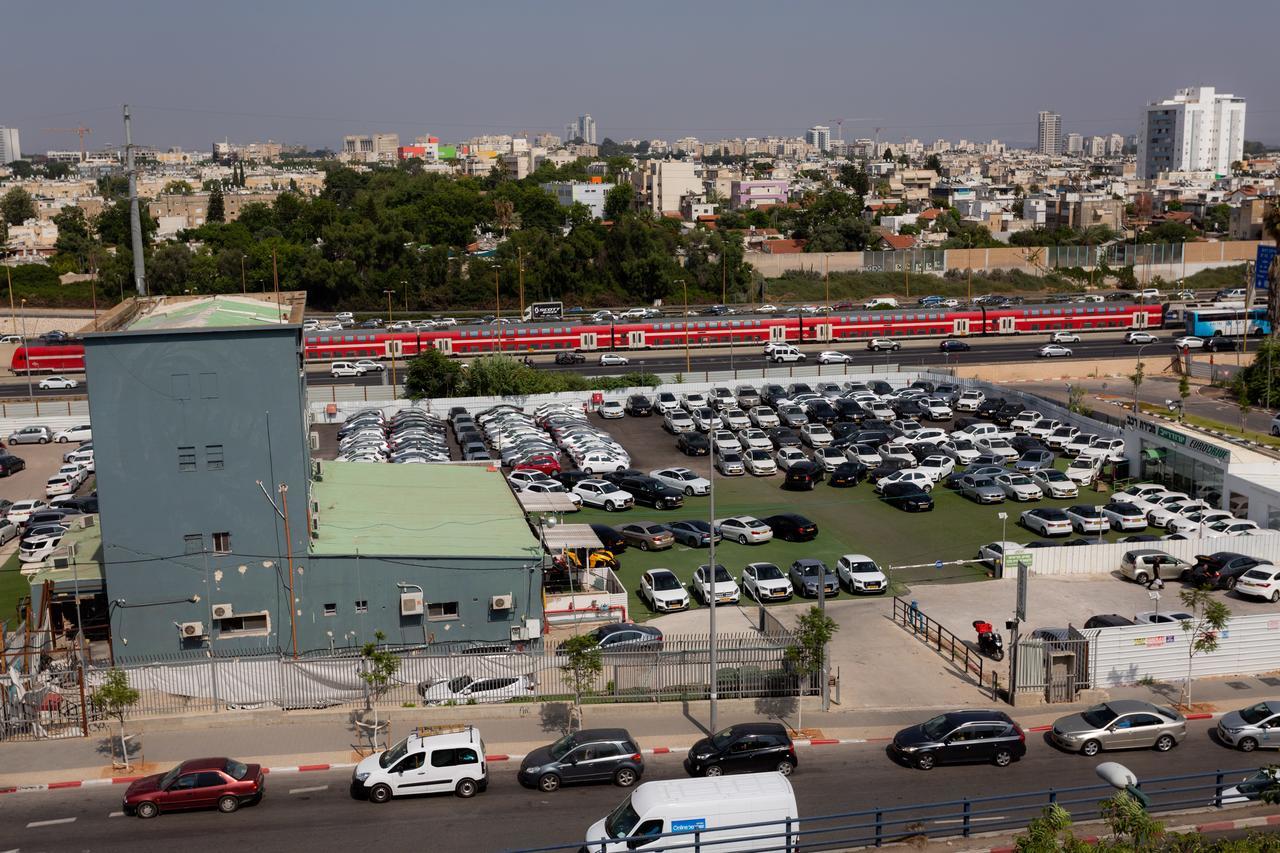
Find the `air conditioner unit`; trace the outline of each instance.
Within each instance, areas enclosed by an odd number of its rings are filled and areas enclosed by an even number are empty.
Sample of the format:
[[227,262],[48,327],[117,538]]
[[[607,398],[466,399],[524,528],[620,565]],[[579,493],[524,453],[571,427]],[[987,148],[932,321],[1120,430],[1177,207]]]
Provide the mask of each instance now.
[[502,595],[496,595],[492,596],[490,606],[492,610],[510,610],[513,606],[513,595],[509,593]]
[[93,528],[96,524],[96,515],[85,515],[81,517],[80,526],[82,529]]
[[[318,432],[309,432],[310,449],[317,452],[320,448],[320,437]],[[317,463],[317,476],[319,473],[319,466]]]
[[320,519],[318,514],[314,513],[311,516],[311,535],[318,538],[320,527]]
[[205,637],[207,635],[204,626],[202,622],[197,621],[195,622],[187,622],[178,624],[180,634],[183,639],[189,639]]
[[213,619],[227,619],[234,616],[233,606],[230,604],[214,604],[211,609]]
[[424,602],[423,593],[419,592],[403,592],[400,596],[400,612],[402,616],[407,616],[422,615],[424,612]]

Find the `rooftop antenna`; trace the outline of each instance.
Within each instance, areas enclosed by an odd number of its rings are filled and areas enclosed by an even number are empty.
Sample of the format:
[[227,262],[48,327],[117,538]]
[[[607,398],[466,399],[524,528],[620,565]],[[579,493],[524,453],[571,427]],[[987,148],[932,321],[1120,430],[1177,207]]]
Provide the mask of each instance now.
[[135,165],[135,157],[131,137],[131,118],[128,104],[123,106],[123,113],[126,141],[126,167],[128,174],[130,206],[130,214],[133,260],[136,289],[139,296],[143,297],[147,296],[145,274],[142,232],[137,191],[137,175]]

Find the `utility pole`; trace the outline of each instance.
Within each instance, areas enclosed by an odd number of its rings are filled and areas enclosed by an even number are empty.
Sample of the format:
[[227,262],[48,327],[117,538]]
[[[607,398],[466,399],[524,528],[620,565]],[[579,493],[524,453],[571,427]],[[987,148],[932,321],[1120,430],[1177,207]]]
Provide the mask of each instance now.
[[144,257],[144,249],[137,191],[137,173],[135,163],[135,156],[131,138],[131,119],[129,107],[126,103],[123,109],[126,143],[126,166],[128,174],[130,205],[131,237],[135,282],[138,295],[144,297],[148,295],[145,276]]
[[241,261],[240,268],[241,266],[242,289],[242,295],[247,295],[247,284],[245,268],[246,255],[242,252],[241,257]]
[[287,503],[288,484],[282,483],[277,487],[282,501],[288,565],[288,589],[289,599],[292,653],[294,660],[298,658],[296,616],[298,608],[294,593],[294,567],[292,543]]
[[523,270],[522,247],[517,247],[518,261],[517,270],[518,268],[518,283],[519,297],[520,319],[524,320],[525,302],[523,282]]
[[715,539],[715,451],[716,445],[715,432],[713,429],[710,433],[710,460],[708,501],[709,521],[711,528],[709,543],[709,600],[710,604],[709,619],[709,663],[710,675],[709,688],[710,692],[709,729],[712,734],[718,731],[717,721],[718,689],[716,614],[717,609]]
[[687,285],[684,279],[680,279],[679,282],[682,286],[684,306],[684,315],[683,320],[686,363],[686,374],[691,372],[690,340],[689,335],[689,317],[687,291]]
[[499,287],[500,275],[499,271],[495,266],[495,323],[497,327],[497,336],[498,352],[501,353],[502,349],[502,328],[500,302],[500,292]]

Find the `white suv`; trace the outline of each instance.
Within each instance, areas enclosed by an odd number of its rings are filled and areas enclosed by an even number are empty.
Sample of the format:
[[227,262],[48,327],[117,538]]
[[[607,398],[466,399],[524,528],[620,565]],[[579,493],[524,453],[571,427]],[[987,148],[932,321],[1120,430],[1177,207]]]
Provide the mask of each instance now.
[[603,480],[588,479],[580,481],[572,490],[581,497],[584,505],[605,509],[607,511],[616,511],[628,509],[633,505],[634,499],[632,495],[614,484]]
[[372,802],[385,803],[395,795],[451,792],[462,798],[468,798],[485,789],[488,782],[484,743],[478,731],[468,725],[455,731],[438,734],[424,734],[425,729],[411,734],[388,750],[364,758],[353,771],[351,787],[353,792],[362,793]]

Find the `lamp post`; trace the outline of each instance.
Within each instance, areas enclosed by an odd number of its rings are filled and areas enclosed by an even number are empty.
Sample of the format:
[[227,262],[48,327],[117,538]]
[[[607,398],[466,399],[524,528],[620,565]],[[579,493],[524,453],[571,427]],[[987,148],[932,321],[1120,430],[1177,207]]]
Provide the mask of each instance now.
[[[34,403],[34,397],[32,384],[30,359],[28,359],[25,368],[28,390],[29,399]],[[20,300],[20,305],[23,309],[22,324],[22,337],[25,345],[27,338],[27,319],[25,313],[25,304],[27,300],[24,298]]]
[[245,267],[246,256],[242,251],[240,262],[242,285],[242,295],[247,295],[247,283]]
[[[393,400],[395,396],[396,378],[395,345],[399,342],[394,339],[389,341],[387,345],[391,359],[391,386]],[[387,289],[383,291],[387,295],[388,313],[388,329],[393,324],[392,307],[392,297],[395,292],[393,289]]]
[[684,338],[686,361],[686,374],[691,372],[690,338],[689,335],[689,316],[687,292],[687,285],[684,279],[679,279],[678,282],[682,285],[684,308],[683,324],[684,330]]
[[1133,408],[1133,412],[1135,416],[1139,414],[1139,390],[1141,379],[1141,373],[1143,369],[1142,353],[1151,343],[1139,345],[1137,360],[1135,368],[1135,376],[1138,377],[1138,381],[1134,383]]
[[1006,555],[1005,551],[1007,538],[1007,525],[1008,513],[1002,511],[998,513],[998,518],[1001,522],[1002,530],[1001,535],[1000,548],[1001,552],[1000,557],[1000,577],[1003,577],[1006,560]]
[[717,721],[718,689],[716,614],[717,602],[716,587],[717,567],[715,553],[715,451],[716,445],[715,430],[710,430],[710,436],[708,510],[711,529],[709,539],[709,582],[710,593],[708,597],[710,602],[709,621],[709,667],[710,671],[709,690],[709,727],[712,734],[718,730]]

